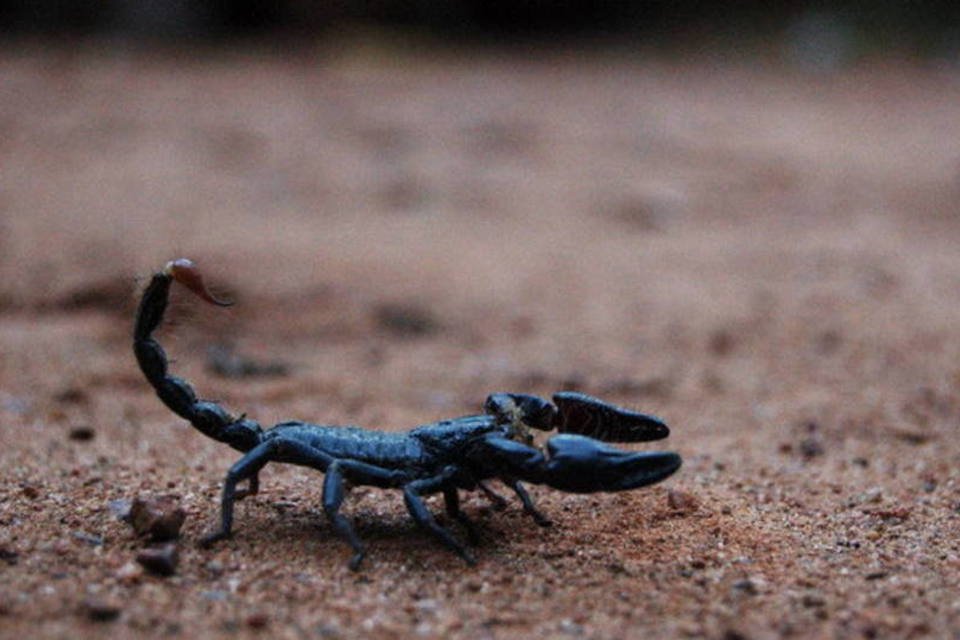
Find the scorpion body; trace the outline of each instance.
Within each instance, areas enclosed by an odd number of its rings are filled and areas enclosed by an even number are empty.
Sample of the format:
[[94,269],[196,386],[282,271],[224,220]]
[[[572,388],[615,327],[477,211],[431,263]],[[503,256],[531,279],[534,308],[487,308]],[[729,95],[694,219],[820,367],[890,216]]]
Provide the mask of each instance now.
[[[459,490],[482,490],[501,507],[504,501],[484,483],[497,478],[513,489],[526,511],[543,527],[551,522],[536,509],[521,480],[572,492],[622,491],[658,482],[676,471],[682,460],[673,452],[626,452],[607,445],[603,441],[630,442],[665,438],[670,430],[657,418],[623,409],[582,394],[569,392],[554,394],[554,404],[532,395],[501,393],[490,395],[484,405],[485,413],[427,424],[402,433],[289,421],[267,429],[245,416],[234,416],[216,402],[200,399],[187,381],[169,374],[166,353],[152,335],[162,322],[172,282],[180,283],[211,304],[228,305],[210,295],[195,265],[186,259],[169,262],[146,286],[135,318],[133,347],[139,366],[163,403],[202,433],[243,453],[227,474],[223,486],[220,527],[200,541],[206,546],[231,535],[235,501],[259,491],[259,471],[271,461],[311,467],[324,473],[322,506],[336,533],[354,550],[348,566],[356,571],[364,556],[364,549],[351,524],[339,511],[346,494],[346,483],[402,489],[406,506],[413,520],[471,565],[476,561],[468,549],[436,521],[422,500],[425,495],[443,493],[447,514],[462,524],[473,542],[477,531],[459,505]],[[546,442],[546,453],[533,446],[529,429],[560,431]],[[237,489],[242,480],[248,482],[247,489]]]

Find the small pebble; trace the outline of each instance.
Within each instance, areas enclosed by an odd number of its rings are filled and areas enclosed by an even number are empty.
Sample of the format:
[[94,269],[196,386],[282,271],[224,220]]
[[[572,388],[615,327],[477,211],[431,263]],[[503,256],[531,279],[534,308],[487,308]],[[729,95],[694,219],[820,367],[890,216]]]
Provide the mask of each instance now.
[[699,506],[699,502],[692,494],[678,490],[672,489],[668,491],[667,500],[669,507],[675,511],[682,512],[689,512],[696,511]]
[[19,553],[11,549],[4,547],[0,547],[0,560],[7,564],[11,566],[17,564],[19,557]]
[[82,605],[82,610],[90,620],[101,622],[108,622],[117,619],[121,613],[122,609],[119,603],[109,600],[104,600],[91,598],[84,601]]
[[117,579],[122,583],[131,584],[137,582],[143,573],[142,567],[133,562],[127,562],[115,574]]
[[759,591],[757,582],[749,578],[744,578],[733,583],[732,588],[737,591],[750,595],[757,595]]
[[59,402],[70,404],[81,404],[86,403],[89,398],[85,390],[79,387],[74,387],[66,387],[55,394],[53,398]]
[[802,605],[807,608],[818,608],[826,606],[826,600],[819,592],[809,592],[804,594],[801,600]]
[[247,617],[246,624],[253,629],[261,629],[266,627],[270,621],[266,613],[256,612]]
[[72,535],[76,539],[92,546],[102,546],[104,542],[103,538],[83,531],[74,531]]
[[138,536],[149,536],[152,541],[159,542],[177,539],[186,516],[185,512],[179,505],[176,499],[168,497],[153,499],[144,499],[138,498],[132,503],[129,521]]
[[376,321],[379,326],[397,336],[406,337],[421,337],[436,333],[440,328],[440,324],[428,309],[407,304],[386,303],[377,307],[374,311]]
[[809,437],[802,440],[799,444],[799,449],[802,456],[808,460],[823,455],[825,451],[824,448],[819,439],[813,437]]
[[582,625],[570,619],[562,619],[559,624],[559,630],[565,634],[578,637],[584,635],[584,629]]
[[108,509],[117,518],[124,521],[129,521],[132,506],[130,501],[125,499],[116,499],[108,502]]
[[90,425],[78,425],[70,428],[68,436],[71,440],[80,441],[89,441],[95,438],[95,431]]
[[174,543],[168,543],[163,545],[147,548],[138,553],[135,560],[148,571],[159,576],[169,576],[175,573],[179,558],[177,548]]

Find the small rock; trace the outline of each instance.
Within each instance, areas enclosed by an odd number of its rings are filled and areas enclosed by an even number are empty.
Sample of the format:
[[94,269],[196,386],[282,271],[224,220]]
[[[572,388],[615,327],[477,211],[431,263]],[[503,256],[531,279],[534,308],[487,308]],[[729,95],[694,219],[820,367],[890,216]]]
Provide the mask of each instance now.
[[264,612],[256,612],[247,617],[246,624],[250,627],[256,629],[261,629],[266,627],[269,622],[269,618]]
[[913,445],[922,445],[934,438],[933,434],[915,430],[905,429],[893,429],[892,433],[894,437],[907,443]]
[[23,494],[27,499],[34,500],[40,496],[40,492],[38,488],[32,485],[25,484],[21,486],[21,490]]
[[578,637],[584,635],[584,627],[580,624],[571,619],[565,618],[560,621],[559,626],[559,630],[565,634]]
[[135,583],[139,580],[143,573],[143,569],[140,566],[133,562],[127,562],[115,574],[117,579],[121,582],[127,584]]
[[217,560],[210,560],[205,566],[206,570],[215,577],[220,576],[224,571],[224,567],[223,563]]
[[68,436],[71,440],[80,441],[89,441],[95,438],[95,431],[90,425],[78,425],[70,428]]
[[321,638],[339,638],[343,637],[339,627],[332,623],[320,623],[315,629],[316,635]]
[[86,616],[91,620],[99,622],[107,622],[112,621],[118,618],[122,610],[121,605],[117,602],[110,600],[103,600],[95,598],[89,598],[83,602],[82,609]]
[[0,547],[0,560],[11,566],[17,564],[19,557],[19,553],[11,549],[4,547]]
[[826,600],[819,592],[809,592],[802,595],[801,604],[807,608],[818,608],[826,606]]
[[130,501],[125,499],[116,499],[108,502],[108,510],[117,518],[124,521],[129,521],[132,506]]
[[732,588],[737,591],[750,595],[757,595],[760,590],[757,581],[750,578],[744,578],[733,583]]
[[710,334],[709,341],[709,350],[714,354],[720,356],[725,356],[730,354],[734,349],[736,342],[734,335],[730,331],[723,329],[719,329]]
[[423,598],[415,601],[414,605],[415,609],[421,612],[429,614],[436,614],[439,608],[438,602],[434,599],[430,598]]
[[823,446],[819,439],[814,437],[803,438],[799,444],[799,449],[802,456],[808,460],[823,455],[825,451]]
[[896,508],[882,509],[867,509],[863,511],[867,515],[876,516],[885,521],[903,521],[909,518],[912,512],[912,510],[908,507],[894,507]]
[[852,508],[861,505],[877,503],[882,502],[884,497],[882,489],[879,487],[873,487],[859,494],[850,497],[847,501],[847,506]]
[[678,490],[672,489],[668,491],[667,500],[669,507],[675,511],[682,512],[692,512],[697,510],[699,506],[699,502],[694,496],[689,493]]
[[80,530],[72,532],[73,537],[76,539],[92,546],[102,546],[104,542],[103,538]]
[[141,551],[136,557],[136,561],[148,571],[156,575],[163,576],[169,576],[175,573],[179,558],[177,547],[173,542],[162,545],[148,548]]
[[382,328],[397,336],[408,337],[422,337],[437,333],[440,328],[440,324],[432,314],[426,309],[408,304],[384,303],[377,307],[374,311],[376,322]]
[[179,537],[179,533],[186,516],[185,512],[179,505],[176,499],[168,497],[153,499],[145,499],[137,498],[131,506],[129,522],[139,536],[149,536],[152,541],[159,542],[173,540]]
[[59,402],[69,404],[83,404],[87,402],[89,398],[85,390],[79,387],[69,386],[60,390],[54,395],[54,399]]

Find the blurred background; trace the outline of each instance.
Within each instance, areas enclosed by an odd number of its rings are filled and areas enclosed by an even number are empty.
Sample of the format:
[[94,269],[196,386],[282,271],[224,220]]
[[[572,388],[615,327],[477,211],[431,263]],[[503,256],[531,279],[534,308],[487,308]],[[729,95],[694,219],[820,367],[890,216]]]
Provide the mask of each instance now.
[[[101,310],[130,314],[138,279],[176,255],[190,255],[219,273],[224,287],[250,301],[243,318],[294,324],[291,333],[324,321],[349,339],[386,327],[398,307],[400,326],[446,327],[452,345],[515,336],[544,368],[573,372],[620,361],[626,379],[638,354],[671,364],[675,356],[651,345],[693,350],[727,324],[816,313],[814,335],[843,333],[825,315],[822,298],[840,294],[836,323],[851,321],[880,301],[878,292],[903,294],[893,309],[938,313],[953,294],[953,277],[933,278],[913,247],[952,256],[960,158],[960,45],[956,3],[739,2],[470,3],[138,2],[4,2],[0,11],[0,310],[48,313]],[[243,332],[235,317],[221,321]]]
[[244,0],[138,2],[134,0],[116,0],[94,3],[65,0],[6,0],[0,9],[0,22],[9,31],[23,33],[61,32],[208,38],[269,33],[317,35],[349,25],[374,25],[427,32],[439,37],[527,37],[558,33],[599,36],[622,35],[665,42],[719,37],[738,47],[787,33],[802,47],[822,45],[842,46],[848,56],[893,49],[931,54],[955,52],[958,44],[957,21],[960,11],[950,0],[906,2],[883,0],[868,3],[838,0],[716,3],[688,0],[670,2],[650,0],[629,2],[601,1],[550,2],[543,0],[519,2],[478,1],[404,2],[385,0],[374,2],[311,2],[303,0],[275,0],[267,2]]

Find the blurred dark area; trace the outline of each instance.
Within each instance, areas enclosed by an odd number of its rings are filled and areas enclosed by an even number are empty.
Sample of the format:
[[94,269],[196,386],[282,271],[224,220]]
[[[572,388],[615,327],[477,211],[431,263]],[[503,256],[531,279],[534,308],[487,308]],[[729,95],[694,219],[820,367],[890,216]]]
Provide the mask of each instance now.
[[960,4],[952,0],[901,1],[877,0],[871,2],[786,0],[779,2],[743,1],[738,2],[578,0],[552,2],[545,0],[494,1],[463,0],[429,1],[374,0],[369,2],[310,2],[306,0],[106,0],[98,3],[81,0],[8,0],[0,3],[0,29],[9,34],[73,35],[104,34],[115,36],[174,38],[224,38],[272,33],[317,35],[346,26],[367,25],[413,29],[440,37],[523,38],[558,35],[595,37],[625,35],[642,37],[654,42],[688,41],[705,38],[738,41],[813,31],[844,40],[859,51],[888,50],[926,54],[960,51]]

